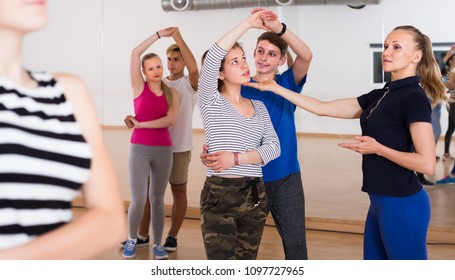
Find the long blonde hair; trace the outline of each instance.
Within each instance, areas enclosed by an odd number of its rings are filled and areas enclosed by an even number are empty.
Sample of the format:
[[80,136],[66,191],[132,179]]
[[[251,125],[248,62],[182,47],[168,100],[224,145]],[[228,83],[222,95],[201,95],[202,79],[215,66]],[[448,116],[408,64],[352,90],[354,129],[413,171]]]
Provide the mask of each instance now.
[[[173,96],[172,89],[169,87],[161,80],[161,84],[160,87],[163,92],[165,95],[166,100],[168,104],[168,110],[172,107],[173,103]],[[150,59],[156,57],[160,58],[159,57],[157,54],[153,53],[149,53],[145,55],[144,55],[141,62],[142,66],[143,69],[144,67],[144,62],[148,59]]]
[[421,81],[421,85],[427,95],[432,101],[432,107],[434,107],[442,101],[448,102],[448,98],[446,94],[446,88],[442,82],[441,71],[433,53],[431,41],[429,37],[413,26],[406,25],[394,28],[394,30],[403,30],[412,34],[414,39],[417,44],[416,49],[422,51],[422,57],[417,66],[417,75],[420,76]]

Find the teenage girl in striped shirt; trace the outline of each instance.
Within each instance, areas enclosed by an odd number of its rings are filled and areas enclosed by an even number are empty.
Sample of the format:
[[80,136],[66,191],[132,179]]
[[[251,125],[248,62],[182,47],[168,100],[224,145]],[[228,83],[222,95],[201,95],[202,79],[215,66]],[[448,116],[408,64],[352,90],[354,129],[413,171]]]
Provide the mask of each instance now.
[[213,45],[206,55],[202,68],[199,83],[199,101],[205,133],[205,138],[209,148],[207,177],[201,195],[202,234],[208,259],[256,259],[266,217],[267,200],[262,175],[261,167],[280,155],[280,145],[267,110],[262,102],[244,98],[240,95],[241,85],[249,81],[250,77],[249,67],[243,50],[237,41],[250,28],[265,29],[262,19],[276,16],[272,11],[261,11],[250,16],[242,21]]

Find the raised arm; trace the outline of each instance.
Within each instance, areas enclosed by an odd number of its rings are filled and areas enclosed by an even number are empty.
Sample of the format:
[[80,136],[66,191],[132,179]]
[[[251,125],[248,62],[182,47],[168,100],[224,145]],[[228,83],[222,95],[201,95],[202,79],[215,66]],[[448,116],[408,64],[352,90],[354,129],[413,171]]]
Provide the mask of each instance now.
[[217,97],[217,81],[219,74],[219,70],[222,59],[244,33],[251,28],[264,29],[263,21],[261,17],[277,17],[272,11],[262,11],[251,15],[247,18],[243,20],[234,27],[223,36],[215,44],[214,43],[206,54],[201,70],[198,86],[199,104],[203,118],[204,120],[204,108],[213,102]]
[[448,50],[443,58],[443,62],[446,63],[447,63],[447,62],[452,55],[455,54],[455,45],[452,45],[449,51]]
[[449,79],[443,84],[450,90],[454,90],[455,88],[455,71],[454,73],[451,69],[449,73]]
[[179,47],[186,67],[188,71],[188,73],[189,81],[194,91],[197,91],[199,78],[199,71],[196,60],[195,59],[193,54],[184,40],[178,28],[177,28],[172,32],[172,36]]
[[292,66],[294,62],[294,60],[289,50],[286,53],[286,60],[287,68],[293,67]]
[[[288,44],[291,49],[296,55],[296,57],[292,65],[292,69],[294,76],[296,85],[297,83],[298,85],[307,73],[312,59],[313,55],[311,50],[306,43],[290,30],[291,27],[285,26],[278,18],[268,17],[264,19],[264,24],[268,29],[276,34],[281,34],[284,30],[284,32],[281,36],[284,41]],[[256,8],[251,11],[254,13],[259,12],[263,10],[262,8]]]
[[262,10],[251,14],[250,16],[243,20],[217,41],[218,46],[225,50],[229,50],[238,40],[245,32],[252,28],[259,29],[268,30],[268,28],[264,25],[264,21],[269,20],[275,19],[277,18],[276,14],[272,11],[266,10]]
[[144,80],[141,69],[142,69],[141,60],[141,55],[155,42],[162,37],[170,37],[172,33],[177,27],[169,27],[158,31],[154,33],[143,41],[133,49],[131,53],[130,66],[130,79],[131,85],[133,92],[133,96],[136,97],[142,92],[144,84]]
[[279,95],[288,100],[297,106],[307,111],[320,116],[324,116],[347,119],[355,119],[360,117],[362,110],[356,98],[351,98],[339,99],[325,102],[318,99],[301,94],[298,94],[279,85],[273,80],[269,80],[260,83],[252,82],[246,83],[245,85],[264,91],[271,91]]

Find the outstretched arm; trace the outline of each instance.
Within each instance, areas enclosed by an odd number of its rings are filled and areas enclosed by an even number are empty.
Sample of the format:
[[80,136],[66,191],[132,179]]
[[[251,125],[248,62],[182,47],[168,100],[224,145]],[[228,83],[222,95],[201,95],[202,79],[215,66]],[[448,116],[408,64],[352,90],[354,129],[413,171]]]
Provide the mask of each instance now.
[[339,99],[325,102],[318,99],[301,94],[298,94],[279,85],[273,80],[270,80],[259,83],[253,82],[246,83],[245,85],[264,91],[271,91],[279,95],[288,100],[297,106],[305,110],[320,116],[325,116],[337,118],[350,119],[359,118],[362,112],[362,110],[356,98],[351,98]]
[[177,28],[172,32],[172,36],[179,47],[186,67],[187,67],[188,71],[188,73],[189,81],[194,91],[197,91],[198,84],[199,78],[199,71],[196,60],[195,59],[193,54],[184,40],[178,28]]

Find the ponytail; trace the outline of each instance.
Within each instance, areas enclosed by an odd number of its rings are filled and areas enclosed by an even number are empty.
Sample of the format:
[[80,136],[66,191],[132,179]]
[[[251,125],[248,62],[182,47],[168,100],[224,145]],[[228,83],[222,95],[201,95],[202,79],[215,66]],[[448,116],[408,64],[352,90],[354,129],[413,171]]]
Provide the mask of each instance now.
[[172,107],[173,103],[173,99],[174,99],[172,91],[173,90],[162,81],[161,82],[161,89],[164,93],[168,104],[168,109],[170,109]]
[[441,102],[448,102],[448,98],[446,94],[446,89],[442,81],[441,71],[433,53],[431,41],[428,36],[423,34],[416,28],[412,26],[398,26],[393,30],[404,30],[409,32],[413,35],[414,39],[417,44],[416,48],[422,52],[422,57],[417,66],[417,75],[420,76],[421,81],[421,85],[427,95],[432,101],[432,107],[434,107]]

